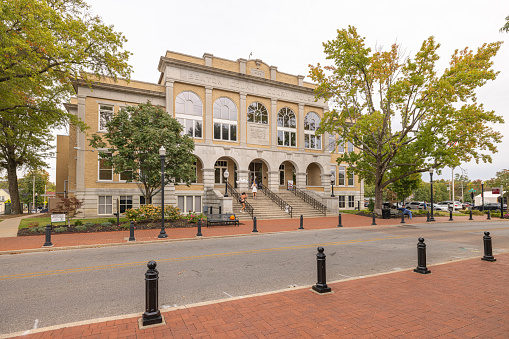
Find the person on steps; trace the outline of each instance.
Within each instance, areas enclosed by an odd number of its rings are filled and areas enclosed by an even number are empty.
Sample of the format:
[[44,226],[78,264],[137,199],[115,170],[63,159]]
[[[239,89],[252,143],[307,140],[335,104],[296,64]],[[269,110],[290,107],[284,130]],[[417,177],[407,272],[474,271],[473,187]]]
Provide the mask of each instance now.
[[240,197],[239,201],[242,206],[242,210],[241,208],[240,212],[243,213],[245,212],[245,204],[247,197],[246,193],[244,192],[243,191]]

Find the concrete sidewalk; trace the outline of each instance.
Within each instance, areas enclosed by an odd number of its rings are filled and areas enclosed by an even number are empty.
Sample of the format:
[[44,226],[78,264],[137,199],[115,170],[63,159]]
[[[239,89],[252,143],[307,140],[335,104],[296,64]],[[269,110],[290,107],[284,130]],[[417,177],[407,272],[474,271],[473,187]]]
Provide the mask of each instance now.
[[509,338],[509,291],[506,286],[509,275],[509,254],[500,254],[495,262],[485,262],[477,258],[428,267],[432,273],[424,275],[408,270],[328,283],[334,293],[319,295],[310,290],[310,286],[252,296],[235,298],[195,305],[189,305],[161,311],[166,324],[140,329],[138,323],[142,313],[46,328],[6,335],[0,337],[45,338],[312,338],[441,338]]
[[22,219],[31,217],[35,216],[32,214],[28,214],[30,215],[23,215],[19,217],[4,219],[0,223],[0,238],[11,237],[16,237],[20,223]]

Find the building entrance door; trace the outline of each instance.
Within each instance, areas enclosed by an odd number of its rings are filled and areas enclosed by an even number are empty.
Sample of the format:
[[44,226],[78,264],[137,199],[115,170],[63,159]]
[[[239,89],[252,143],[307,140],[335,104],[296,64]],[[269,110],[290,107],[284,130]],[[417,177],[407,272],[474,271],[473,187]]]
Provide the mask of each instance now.
[[249,166],[249,188],[255,180],[258,186],[262,183],[262,179],[263,175],[262,171],[263,165],[262,167],[262,162],[251,162]]

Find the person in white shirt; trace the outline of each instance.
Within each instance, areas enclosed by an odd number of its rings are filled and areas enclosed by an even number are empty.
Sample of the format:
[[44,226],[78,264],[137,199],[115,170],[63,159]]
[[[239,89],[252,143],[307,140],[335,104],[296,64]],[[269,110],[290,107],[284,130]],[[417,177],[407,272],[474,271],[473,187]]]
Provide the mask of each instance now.
[[257,187],[257,185],[255,181],[252,184],[251,188],[252,190],[253,195],[253,199],[256,199]]

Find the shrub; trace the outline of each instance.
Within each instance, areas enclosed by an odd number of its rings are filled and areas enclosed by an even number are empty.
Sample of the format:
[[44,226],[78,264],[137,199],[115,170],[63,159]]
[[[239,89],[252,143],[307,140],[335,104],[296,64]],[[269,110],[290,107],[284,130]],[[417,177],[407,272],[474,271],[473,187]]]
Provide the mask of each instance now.
[[38,233],[39,231],[39,227],[29,227],[29,232],[34,233]]
[[75,227],[76,230],[82,232],[87,230],[87,227],[82,225],[79,225]]
[[46,226],[42,226],[37,228],[38,232],[43,233],[45,233],[46,229]]
[[31,228],[35,228],[39,227],[39,222],[32,222],[28,224],[28,227]]
[[131,208],[132,209],[127,209],[124,213],[127,219],[131,221],[137,221],[141,220],[142,216],[142,214],[139,209],[135,209]]
[[76,226],[84,225],[82,224],[84,223],[80,220],[76,220],[74,224]]
[[144,205],[139,208],[140,213],[143,215],[142,221],[144,219],[156,219],[161,217],[161,207],[159,206],[155,206],[148,204],[150,205]]
[[93,227],[95,224],[91,222],[87,222],[86,224],[85,222],[85,226],[88,227]]
[[186,219],[191,223],[197,223],[199,219],[205,219],[205,216],[203,214],[199,213],[194,213],[190,212],[185,218]]
[[182,219],[182,215],[179,208],[172,205],[169,205],[165,206],[165,216],[167,216],[170,221],[174,221]]
[[62,233],[66,231],[67,231],[67,227],[63,226],[62,227],[58,227],[54,229],[54,232],[57,233]]
[[108,221],[109,223],[114,224],[116,223],[116,219],[112,218],[109,218]]
[[121,223],[120,226],[120,228],[125,230],[129,230],[130,226],[130,223]]
[[112,225],[112,223],[108,222],[103,222],[105,223],[101,223],[100,226],[103,227],[108,227]]

